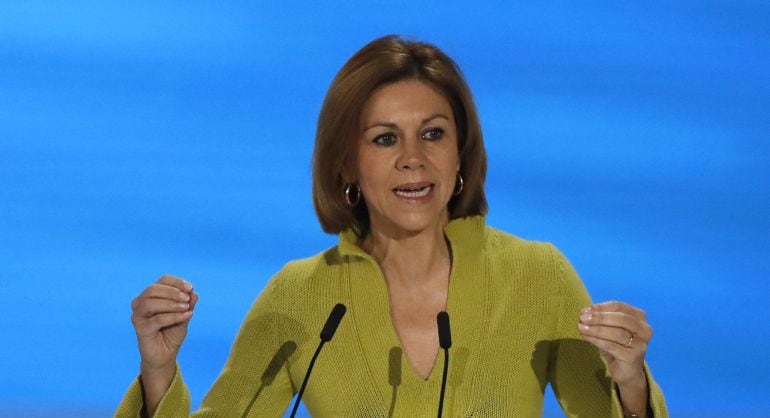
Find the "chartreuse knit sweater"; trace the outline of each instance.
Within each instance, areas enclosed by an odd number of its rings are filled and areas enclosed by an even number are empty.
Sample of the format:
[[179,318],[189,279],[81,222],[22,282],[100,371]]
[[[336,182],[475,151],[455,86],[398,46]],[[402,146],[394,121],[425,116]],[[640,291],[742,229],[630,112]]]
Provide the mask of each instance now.
[[[445,356],[439,353],[429,377],[424,381],[408,363],[390,318],[387,286],[377,262],[357,245],[355,232],[340,233],[339,244],[313,257],[288,263],[269,283],[249,311],[235,341],[227,363],[194,417],[280,417],[285,413],[301,384],[319,340],[319,334],[334,304],[343,303],[349,308],[332,341],[324,346],[302,399],[313,417],[436,417]],[[596,348],[581,339],[577,327],[581,308],[591,303],[583,284],[567,260],[550,244],[526,241],[486,226],[483,216],[452,220],[444,230],[453,254],[447,305],[451,321],[452,342],[444,407],[444,417],[541,417],[545,386],[550,383],[567,417],[623,417],[618,393]],[[156,417],[180,417],[189,415],[190,397],[179,370],[157,408]],[[115,416],[142,416],[143,406],[141,383],[139,378],[131,385]],[[668,417],[663,394],[647,369],[650,409],[655,417]]]

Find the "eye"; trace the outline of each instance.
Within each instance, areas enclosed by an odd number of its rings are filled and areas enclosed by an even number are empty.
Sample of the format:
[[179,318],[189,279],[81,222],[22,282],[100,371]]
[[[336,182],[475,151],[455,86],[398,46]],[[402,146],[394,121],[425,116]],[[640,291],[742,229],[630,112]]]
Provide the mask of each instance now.
[[428,140],[435,140],[440,139],[442,138],[444,134],[444,130],[440,128],[430,128],[423,133],[422,138]]
[[382,146],[389,146],[394,145],[397,139],[393,133],[388,132],[388,133],[381,134],[375,137],[372,141],[374,144]]

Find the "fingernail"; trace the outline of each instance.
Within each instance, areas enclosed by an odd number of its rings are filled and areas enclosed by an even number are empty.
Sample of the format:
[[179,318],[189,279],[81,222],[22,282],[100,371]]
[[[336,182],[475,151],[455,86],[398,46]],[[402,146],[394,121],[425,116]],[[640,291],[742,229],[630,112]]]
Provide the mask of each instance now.
[[183,287],[189,291],[193,289],[193,285],[190,283],[186,281],[185,280]]
[[178,306],[178,308],[183,309],[187,309],[189,308],[189,304],[185,303],[180,303],[176,306]]
[[590,307],[586,307],[581,310],[581,313],[585,314],[589,314],[591,313],[592,307],[588,306]]
[[580,325],[579,323],[579,328],[584,331],[585,331],[589,330],[589,326],[581,323]]
[[179,292],[179,299],[184,301],[188,301],[190,300],[190,296],[187,294],[183,292]]
[[586,321],[590,321],[592,319],[592,315],[591,314],[583,313],[585,314],[581,315],[580,320],[586,322]]

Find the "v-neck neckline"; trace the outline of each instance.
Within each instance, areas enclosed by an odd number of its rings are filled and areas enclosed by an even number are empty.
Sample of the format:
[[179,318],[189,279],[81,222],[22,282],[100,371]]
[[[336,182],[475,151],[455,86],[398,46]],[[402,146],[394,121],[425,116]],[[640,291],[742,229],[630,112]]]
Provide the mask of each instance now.
[[[388,290],[383,273],[376,260],[357,245],[358,237],[351,229],[340,233],[339,250],[342,256],[349,256],[348,271],[351,294],[351,313],[355,322],[360,343],[370,376],[381,390],[383,399],[389,399],[392,387],[381,382],[389,382],[388,377],[394,372],[390,352],[395,349],[400,350],[403,361],[399,361],[400,384],[415,391],[429,390],[432,395],[433,388],[439,385],[445,360],[441,348],[436,353],[432,368],[424,380],[408,359],[392,319]],[[443,229],[453,253],[447,295],[446,309],[453,321],[452,337],[455,347],[461,346],[469,348],[481,342],[485,300],[484,265],[480,258],[485,225],[483,216],[454,219]],[[450,376],[453,368],[450,348]],[[462,366],[469,371],[470,363]]]
[[[440,364],[439,358],[443,358],[440,347],[433,353],[433,357],[430,368],[426,377],[424,378],[414,365],[406,350],[394,320],[394,315],[390,298],[390,293],[388,289],[384,273],[374,258],[370,256],[370,262],[377,266],[379,278],[385,285],[387,308],[387,327],[390,334],[390,340],[395,343],[394,347],[399,349],[406,364],[406,369],[410,371],[414,378],[421,383],[427,384],[432,381],[435,375],[435,370],[440,367],[443,367],[443,360]],[[448,307],[449,297],[451,290],[451,284],[453,281],[454,263],[451,263],[448,281],[447,298],[446,303]],[[450,254],[452,250],[450,247]]]

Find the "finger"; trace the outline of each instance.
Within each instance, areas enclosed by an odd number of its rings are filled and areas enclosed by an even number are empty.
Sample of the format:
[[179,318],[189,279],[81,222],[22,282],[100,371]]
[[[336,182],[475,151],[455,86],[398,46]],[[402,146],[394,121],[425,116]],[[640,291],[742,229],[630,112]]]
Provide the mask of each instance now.
[[641,338],[649,339],[651,332],[650,326],[643,320],[622,312],[603,312],[591,311],[580,315],[580,322],[591,326],[605,326],[625,329]]
[[165,275],[156,281],[156,283],[174,287],[186,293],[192,292],[193,288],[192,284],[178,277],[171,275]]
[[636,347],[644,347],[646,341],[638,339],[629,331],[623,328],[589,325],[581,323],[578,328],[582,336],[588,336],[608,341],[627,348],[630,341],[637,342]]
[[194,310],[199,298],[199,294],[195,292],[192,292],[191,295],[190,306],[190,310]]
[[151,298],[162,298],[186,302],[190,302],[190,294],[168,285],[155,283],[149,286],[139,295],[138,299]]
[[156,333],[160,330],[167,327],[184,323],[190,319],[192,315],[192,311],[188,310],[184,312],[158,314],[146,319],[142,322],[141,326],[137,327],[137,334],[141,335],[152,334]]
[[144,298],[139,302],[134,310],[134,315],[138,317],[143,317],[148,318],[159,313],[178,312],[182,312],[190,309],[190,303],[186,302],[181,302],[163,298]]
[[583,338],[588,342],[596,347],[600,352],[606,353],[605,359],[608,360],[609,355],[613,360],[616,359],[623,361],[628,362],[638,359],[639,355],[628,348],[614,342],[588,335],[583,335]]
[[642,319],[646,319],[646,313],[642,310],[636,307],[623,302],[615,301],[608,301],[594,304],[589,307],[583,309],[583,312],[587,311],[596,312],[623,312]]

